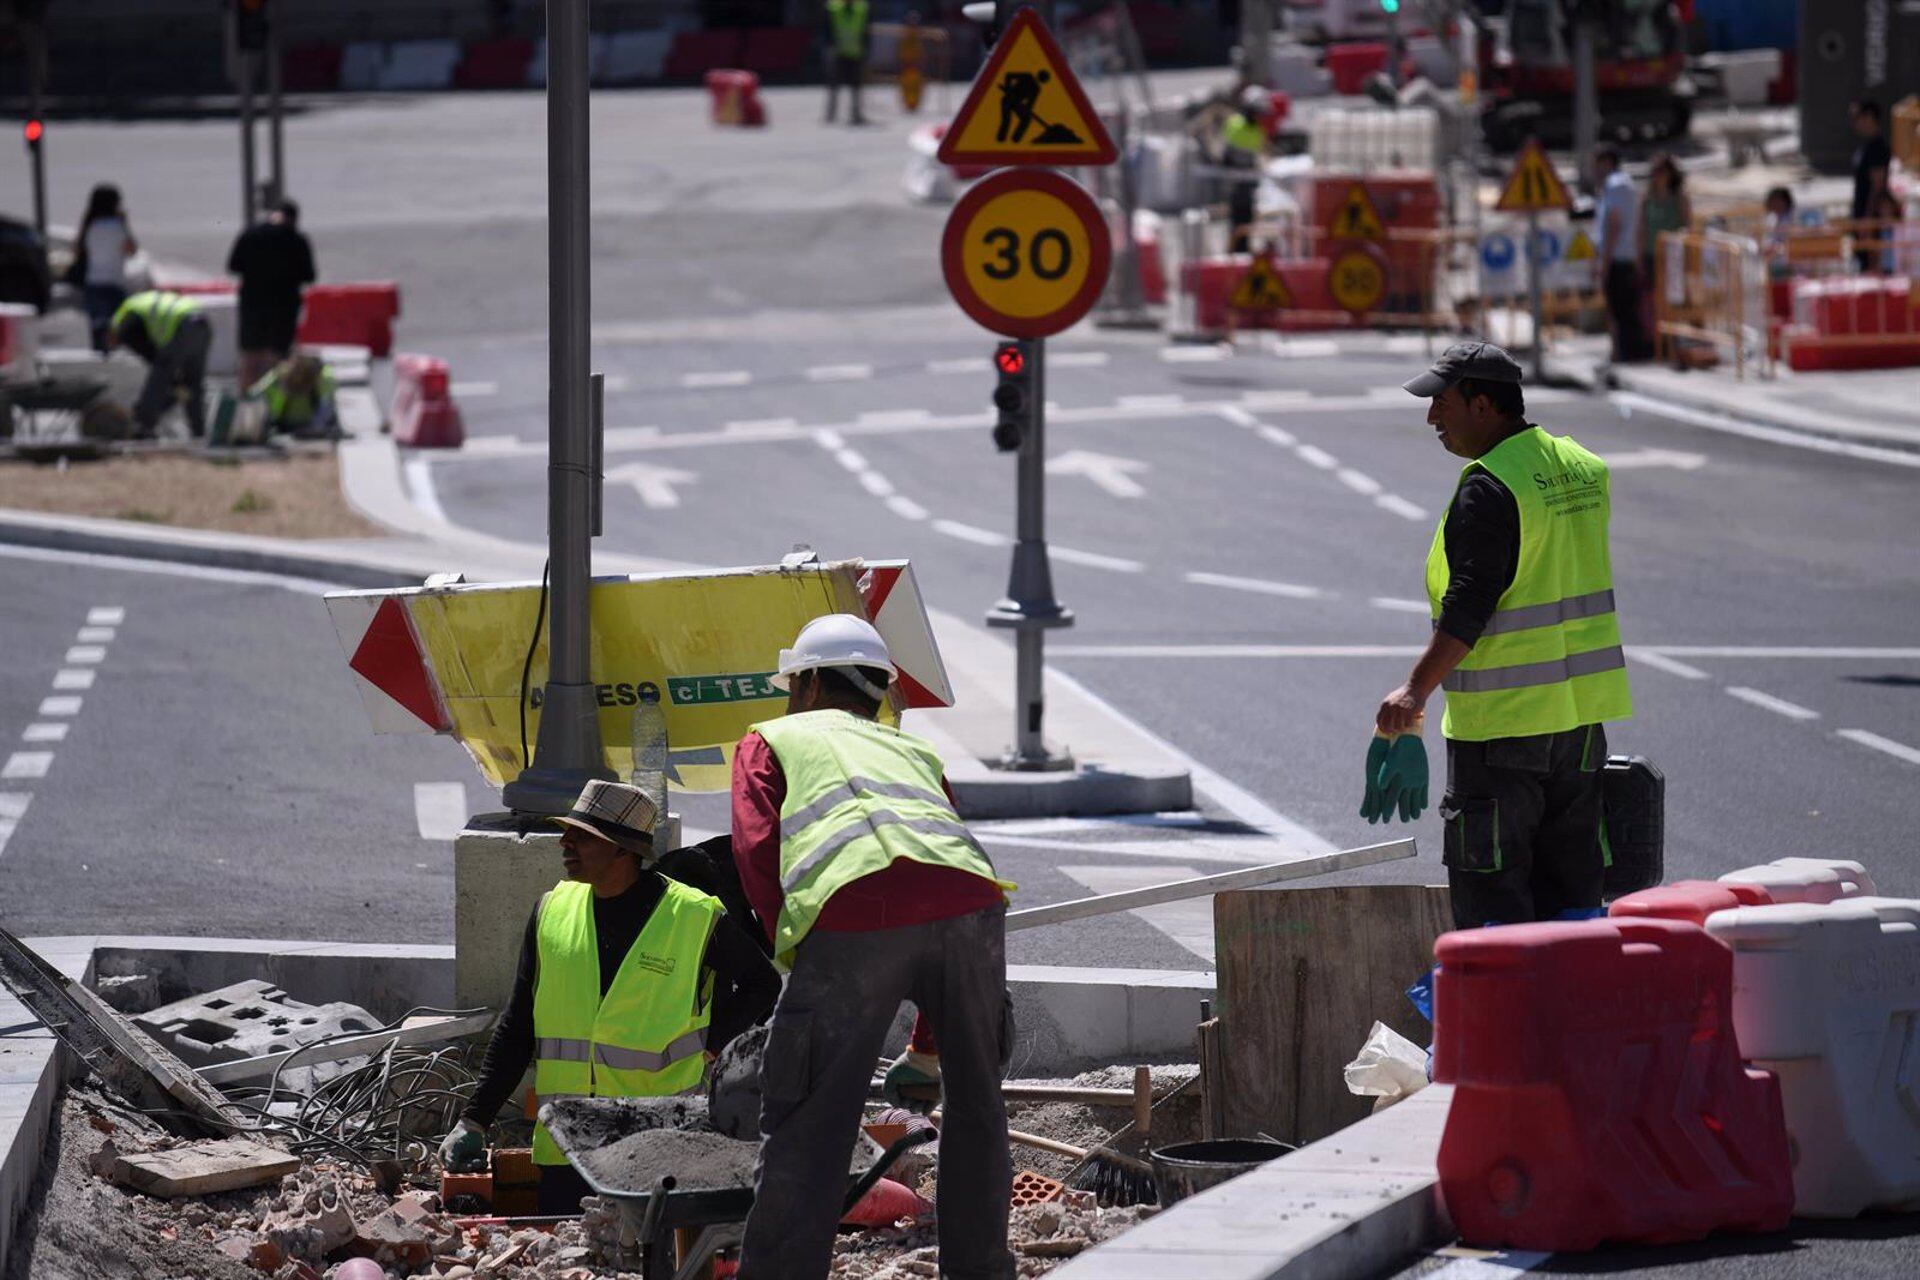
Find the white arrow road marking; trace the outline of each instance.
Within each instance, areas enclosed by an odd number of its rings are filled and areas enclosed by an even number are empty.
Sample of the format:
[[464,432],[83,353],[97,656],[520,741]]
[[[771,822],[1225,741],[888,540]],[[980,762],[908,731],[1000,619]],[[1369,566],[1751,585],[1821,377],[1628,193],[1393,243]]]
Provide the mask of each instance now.
[[1139,498],[1145,496],[1146,489],[1131,477],[1134,473],[1149,471],[1149,465],[1139,460],[1074,449],[1049,460],[1044,468],[1049,475],[1083,476],[1112,496],[1119,498]]
[[6,846],[24,815],[32,797],[30,793],[0,792],[0,854],[4,854]]
[[1699,453],[1653,448],[1646,448],[1631,452],[1618,454],[1603,458],[1610,470],[1626,470],[1665,467],[1687,471],[1697,470],[1707,462],[1707,456]]
[[414,797],[417,829],[421,839],[450,841],[455,840],[464,828],[468,817],[468,804],[464,784],[458,782],[422,783],[414,784]]
[[677,486],[692,484],[699,479],[696,473],[642,463],[631,463],[606,471],[605,479],[631,485],[645,504],[651,508],[666,509],[676,508],[681,504]]

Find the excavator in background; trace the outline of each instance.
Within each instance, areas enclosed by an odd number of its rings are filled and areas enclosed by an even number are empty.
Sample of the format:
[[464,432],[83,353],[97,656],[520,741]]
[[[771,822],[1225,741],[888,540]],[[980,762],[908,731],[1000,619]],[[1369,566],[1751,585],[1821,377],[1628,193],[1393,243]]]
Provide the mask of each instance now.
[[1515,151],[1532,135],[1551,147],[1564,147],[1572,142],[1574,106],[1573,23],[1583,10],[1595,29],[1595,59],[1601,138],[1623,144],[1650,143],[1685,135],[1691,120],[1695,90],[1686,75],[1686,25],[1691,19],[1692,0],[1478,0],[1479,34],[1477,58],[1481,88],[1488,104],[1482,123],[1489,146],[1497,151]]

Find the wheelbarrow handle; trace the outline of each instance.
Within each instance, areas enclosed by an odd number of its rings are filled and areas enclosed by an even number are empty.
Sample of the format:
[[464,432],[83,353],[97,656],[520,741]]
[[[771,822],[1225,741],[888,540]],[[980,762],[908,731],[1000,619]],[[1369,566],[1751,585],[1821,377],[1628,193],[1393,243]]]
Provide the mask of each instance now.
[[908,1151],[937,1139],[939,1135],[937,1130],[930,1127],[905,1133],[887,1147],[873,1166],[855,1182],[845,1198],[842,1209],[843,1216],[855,1207],[885,1175],[894,1163]]

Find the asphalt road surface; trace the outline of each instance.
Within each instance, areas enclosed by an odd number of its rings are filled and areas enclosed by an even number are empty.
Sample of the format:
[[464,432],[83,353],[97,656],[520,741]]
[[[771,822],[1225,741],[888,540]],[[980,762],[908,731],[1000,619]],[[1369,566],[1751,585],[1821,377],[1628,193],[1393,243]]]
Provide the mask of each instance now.
[[[991,340],[945,303],[935,252],[944,211],[906,205],[898,184],[910,122],[886,112],[871,130],[823,129],[812,92],[774,92],[770,131],[713,132],[692,93],[595,96],[595,367],[609,374],[605,549],[705,565],[763,563],[806,541],[825,555],[911,556],[932,606],[975,617],[1004,591],[1014,469],[988,440]],[[1374,706],[1403,677],[1426,634],[1423,558],[1457,471],[1398,384],[1426,362],[1422,341],[1362,335],[1191,349],[1084,327],[1049,345],[1049,516],[1057,589],[1079,622],[1048,639],[1052,665],[1332,847],[1415,834],[1424,856],[1352,878],[1437,882],[1437,818],[1384,830],[1359,820],[1360,766]],[[450,935],[450,829],[493,800],[451,742],[368,734],[318,598],[295,585],[0,555],[8,659],[0,672],[0,860],[0,922],[28,934],[120,931],[443,940]],[[1668,877],[1705,876],[1787,855],[1859,858],[1888,894],[1920,896],[1912,811],[1920,764],[1920,470],[1719,434],[1575,392],[1533,391],[1530,416],[1606,456],[1614,467],[1613,554],[1637,714],[1609,731],[1613,750],[1648,755],[1666,772]],[[401,346],[449,358],[472,443],[413,471],[416,499],[466,527],[534,543],[544,539],[544,173],[539,96],[506,94],[329,103],[289,123],[290,174],[326,277],[402,280]],[[49,140],[56,218],[97,179],[120,182],[147,248],[167,261],[216,269],[234,228],[232,125],[206,122],[66,123]],[[1256,846],[1212,807],[1199,814],[1110,823],[998,824],[982,832],[1028,903],[1244,864]],[[1763,1241],[1473,1264],[1435,1258],[1415,1270],[1458,1280],[1505,1271],[1884,1276],[1920,1273],[1913,1219],[1882,1219]],[[1202,907],[1020,935],[1015,961],[1119,967],[1210,967],[1210,925]],[[719,799],[689,797],[683,810],[697,830],[725,825]],[[0,191],[25,191],[19,154],[0,148]]]

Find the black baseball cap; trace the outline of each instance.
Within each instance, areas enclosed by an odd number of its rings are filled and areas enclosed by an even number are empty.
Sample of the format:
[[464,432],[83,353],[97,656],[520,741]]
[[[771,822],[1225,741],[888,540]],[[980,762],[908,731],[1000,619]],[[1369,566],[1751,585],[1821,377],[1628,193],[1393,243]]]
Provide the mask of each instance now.
[[1403,384],[1404,390],[1417,397],[1430,398],[1440,394],[1465,377],[1489,382],[1521,383],[1524,374],[1519,363],[1504,349],[1486,341],[1469,341],[1455,344],[1446,349],[1427,371]]

